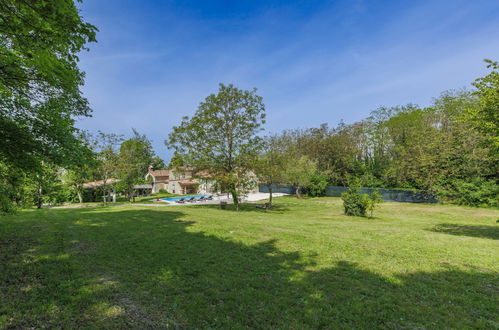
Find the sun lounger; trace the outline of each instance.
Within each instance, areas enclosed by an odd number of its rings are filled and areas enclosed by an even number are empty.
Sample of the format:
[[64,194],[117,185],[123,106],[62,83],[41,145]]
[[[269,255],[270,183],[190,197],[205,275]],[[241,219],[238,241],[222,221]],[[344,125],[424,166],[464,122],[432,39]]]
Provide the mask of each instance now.
[[194,202],[197,200],[195,199],[197,198],[193,197],[189,199],[186,199],[186,202]]
[[182,198],[178,200],[177,199],[176,203],[185,203],[186,199],[185,201],[185,198]]
[[213,200],[213,195],[211,195],[207,197],[206,196],[205,200]]
[[208,199],[206,197],[202,196],[198,199],[196,200],[199,201],[205,201]]

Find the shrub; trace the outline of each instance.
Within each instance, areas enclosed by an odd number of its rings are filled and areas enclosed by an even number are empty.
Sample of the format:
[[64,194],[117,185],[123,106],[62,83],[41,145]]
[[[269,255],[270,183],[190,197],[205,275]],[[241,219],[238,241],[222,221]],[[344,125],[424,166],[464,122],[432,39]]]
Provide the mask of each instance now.
[[311,177],[310,181],[310,185],[308,187],[308,195],[314,197],[325,196],[326,192],[326,189],[328,185],[328,179],[324,176],[320,174],[315,174]]
[[374,211],[378,204],[382,202],[382,196],[380,192],[376,189],[372,192],[372,193],[369,199],[368,209],[370,212],[370,216],[372,219]]
[[3,189],[1,185],[0,188],[0,215],[3,214],[13,213],[14,212],[16,208],[14,204],[8,195],[8,192]]
[[169,192],[165,189],[161,189],[160,188],[159,193],[164,194],[164,193],[168,193]]
[[375,209],[382,200],[382,196],[378,190],[374,190],[371,196],[364,194],[360,192],[360,187],[356,186],[348,188],[348,191],[342,194],[342,198],[344,203],[344,210],[346,215],[353,216],[360,216],[365,217],[368,210],[370,213],[370,217],[372,217]]
[[342,196],[344,207],[344,211],[346,215],[353,216],[366,216],[366,212],[369,206],[370,200],[369,196],[365,194],[360,194],[360,188],[355,186],[349,188],[347,192],[343,193]]
[[438,196],[442,199],[461,205],[472,206],[488,206],[495,207],[499,206],[499,185],[493,180],[488,180],[480,178],[469,180],[454,180],[445,185],[440,186],[437,190]]

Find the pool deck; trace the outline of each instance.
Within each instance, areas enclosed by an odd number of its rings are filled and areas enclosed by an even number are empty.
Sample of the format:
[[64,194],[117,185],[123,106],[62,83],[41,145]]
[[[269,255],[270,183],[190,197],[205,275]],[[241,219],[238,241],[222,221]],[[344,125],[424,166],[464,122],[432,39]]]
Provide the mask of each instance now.
[[[222,200],[230,204],[233,202],[231,198],[226,195],[221,196],[213,196],[213,200],[209,200],[201,201],[197,200],[193,202],[178,203],[175,201],[168,201],[160,199],[159,201],[155,200],[150,200],[162,205],[200,205],[219,204]],[[252,202],[257,201],[264,200],[268,199],[269,195],[268,193],[262,193],[253,193],[249,194],[243,198],[242,198],[241,202]],[[273,193],[273,197],[278,197],[288,195],[284,193]],[[185,196],[185,198],[190,198],[190,196]]]

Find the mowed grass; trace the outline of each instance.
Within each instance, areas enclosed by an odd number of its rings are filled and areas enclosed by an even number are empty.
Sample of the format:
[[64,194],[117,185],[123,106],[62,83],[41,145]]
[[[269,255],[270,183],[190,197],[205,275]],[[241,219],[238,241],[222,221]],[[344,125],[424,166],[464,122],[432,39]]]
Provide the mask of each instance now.
[[373,219],[343,216],[341,201],[335,197],[297,200],[293,196],[276,199],[277,210],[263,212],[248,204],[242,211],[220,210],[213,206],[169,206],[165,207],[117,206],[71,209],[26,210],[14,215],[0,218],[0,328],[149,328],[167,327],[188,328],[296,328],[498,328],[499,286],[499,214],[497,210],[435,205],[383,203]]

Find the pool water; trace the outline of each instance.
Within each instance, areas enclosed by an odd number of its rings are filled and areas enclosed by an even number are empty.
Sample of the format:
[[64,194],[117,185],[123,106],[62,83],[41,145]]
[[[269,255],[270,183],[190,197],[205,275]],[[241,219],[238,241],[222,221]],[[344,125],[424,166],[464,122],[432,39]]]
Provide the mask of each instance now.
[[177,201],[181,199],[190,199],[194,197],[196,199],[198,199],[202,197],[208,197],[211,195],[191,195],[193,196],[175,197],[162,198],[160,199],[168,202],[172,202]]

